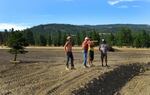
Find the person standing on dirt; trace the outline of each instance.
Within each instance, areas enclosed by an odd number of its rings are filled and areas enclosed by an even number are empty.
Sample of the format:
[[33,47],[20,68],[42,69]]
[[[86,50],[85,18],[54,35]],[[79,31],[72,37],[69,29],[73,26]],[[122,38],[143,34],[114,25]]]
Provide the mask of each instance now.
[[89,38],[87,37],[85,37],[84,41],[82,43],[83,55],[83,62],[84,68],[85,68],[89,67],[87,65],[87,60],[88,48],[88,44]]
[[92,38],[89,38],[88,45],[88,52],[89,56],[88,60],[90,68],[91,67],[95,65],[93,65],[94,55],[94,42],[90,39]]
[[102,39],[102,42],[99,46],[99,50],[101,53],[101,60],[102,66],[104,66],[103,63],[104,59],[105,61],[105,66],[109,66],[107,64],[107,55],[108,47],[106,43],[105,39]]
[[67,41],[64,46],[64,49],[67,56],[66,69],[67,70],[69,70],[69,61],[71,58],[71,69],[75,69],[74,66],[74,62],[73,64],[74,60],[72,50],[72,40],[71,36],[68,36],[67,39]]

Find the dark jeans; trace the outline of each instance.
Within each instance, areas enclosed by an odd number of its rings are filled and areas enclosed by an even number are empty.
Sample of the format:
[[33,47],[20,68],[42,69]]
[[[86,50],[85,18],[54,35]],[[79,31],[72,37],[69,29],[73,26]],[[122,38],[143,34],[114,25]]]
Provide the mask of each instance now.
[[107,66],[107,53],[105,53],[101,52],[101,57],[102,65],[103,67],[103,61],[105,58],[105,63]]
[[92,61],[94,60],[94,51],[90,50],[89,53],[89,60]]
[[67,61],[66,66],[69,67],[69,61],[71,58],[71,67],[74,67],[74,63],[73,62],[74,60],[72,52],[67,52]]

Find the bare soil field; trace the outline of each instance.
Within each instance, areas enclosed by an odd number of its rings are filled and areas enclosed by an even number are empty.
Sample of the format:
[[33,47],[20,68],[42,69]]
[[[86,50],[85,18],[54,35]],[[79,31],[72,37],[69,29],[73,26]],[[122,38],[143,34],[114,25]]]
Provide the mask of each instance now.
[[14,57],[8,53],[8,49],[0,49],[0,95],[114,95],[150,95],[150,66],[149,61],[150,63],[150,49],[119,49],[115,52],[108,52],[108,63],[109,67],[102,67],[100,61],[100,56],[99,52],[96,47],[95,52],[94,67],[83,68],[82,61],[82,52],[80,48],[76,48],[73,50],[74,58],[75,70],[71,70],[67,71],[65,68],[66,56],[62,48],[35,48],[34,47],[26,49],[30,52],[26,54],[18,56],[18,60],[21,60],[21,63],[17,64],[13,64],[8,61]]

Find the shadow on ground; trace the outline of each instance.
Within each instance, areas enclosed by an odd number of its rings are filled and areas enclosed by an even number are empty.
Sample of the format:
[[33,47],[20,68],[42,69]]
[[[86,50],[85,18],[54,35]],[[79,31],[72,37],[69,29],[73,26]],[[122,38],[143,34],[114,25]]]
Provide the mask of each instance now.
[[122,65],[112,71],[108,72],[105,73],[97,78],[94,79],[83,88],[81,88],[77,90],[72,92],[72,94],[79,95],[121,95],[118,92],[125,84],[135,76],[142,72],[144,72],[144,70],[145,70],[143,65],[138,63],[136,63],[134,64]]

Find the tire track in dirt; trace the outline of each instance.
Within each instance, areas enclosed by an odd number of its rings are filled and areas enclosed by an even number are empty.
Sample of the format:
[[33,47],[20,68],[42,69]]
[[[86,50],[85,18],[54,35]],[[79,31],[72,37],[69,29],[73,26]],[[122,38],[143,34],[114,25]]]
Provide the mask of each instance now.
[[129,64],[127,65],[120,65],[117,69],[116,67],[113,71],[107,72],[104,74],[98,77],[100,78],[96,79],[93,79],[93,83],[87,83],[85,87],[78,90],[72,92],[73,94],[78,95],[121,95],[117,93],[120,89],[122,87],[135,76],[142,72],[144,72],[144,70],[143,65],[139,64]]
[[[15,68],[7,69],[7,70],[1,72],[6,72],[7,74],[6,76],[5,73],[3,73],[3,76],[2,77],[4,77],[6,80],[8,76],[8,80],[9,78],[12,79],[15,78],[16,76],[13,76],[13,74],[12,73],[14,73],[14,75],[17,75],[23,78],[23,79],[27,77],[33,76],[37,74],[40,74],[40,73],[44,72],[50,68],[53,68],[57,66],[63,65],[63,64],[52,64],[52,65],[51,64],[46,64],[46,66],[42,66],[42,65],[37,65],[36,66],[34,65],[34,68],[32,68],[32,65],[31,66],[28,66],[28,69],[21,69],[21,68],[19,68],[17,66],[22,67],[18,65],[14,66]],[[25,72],[26,70],[30,70],[29,72]],[[18,68],[17,70],[16,67]],[[19,69],[21,69],[21,71]],[[38,70],[36,71],[36,69]],[[31,72],[33,72],[32,74]],[[11,71],[11,70],[13,70]],[[9,74],[9,73],[11,73]],[[23,75],[23,76],[22,76]]]
[[[86,80],[87,81],[91,79],[91,78],[95,76],[92,74],[96,73],[100,73],[99,70],[96,69],[100,69],[100,68],[95,69],[97,68],[95,67],[96,68],[92,67],[94,68],[89,68],[85,71],[86,70],[82,70],[82,72],[78,70],[79,71],[74,70],[76,71],[72,71],[70,72],[72,73],[68,74],[60,79],[59,83],[56,84],[50,87],[46,87],[42,89],[40,90],[42,91],[37,92],[36,95],[61,95],[59,94],[64,95],[68,95],[65,93],[69,90],[67,89],[75,88],[71,86],[74,85],[76,88],[76,86],[80,86],[80,82],[82,84],[83,82],[84,84]],[[76,75],[72,77],[69,77],[73,75]]]
[[[74,89],[75,91],[75,88],[71,86],[74,85],[75,87],[79,87],[78,90],[81,86],[81,89],[83,87],[89,82],[93,79],[98,77],[98,76],[103,74],[105,72],[111,71],[112,69],[107,68],[107,70],[101,71],[95,69],[97,68],[92,68],[91,70],[82,76],[78,77],[80,78],[72,79],[74,80],[67,82],[69,83],[65,83],[65,85],[63,85],[58,89],[57,90],[55,94],[53,95],[59,95],[57,94],[64,95],[69,95],[73,94],[71,93]],[[70,88],[74,88],[73,89],[69,91]],[[51,95],[50,93],[49,95]],[[96,75],[93,75],[94,74]],[[79,80],[81,81],[78,81]],[[65,88],[67,89],[64,89]]]
[[[49,76],[47,77],[52,77],[53,79],[46,79],[45,80],[46,76],[42,77],[39,77],[44,81],[42,81],[38,83],[32,84],[32,89],[31,90],[35,89],[33,93],[34,95],[38,95],[34,93],[38,92],[37,91],[45,87],[51,86],[55,84],[57,84],[55,83],[59,80],[58,78],[57,80],[58,76],[56,76],[54,77],[57,77],[55,80],[55,78],[53,78],[54,76]],[[26,87],[30,87],[30,85],[26,85],[28,86],[24,86]],[[59,68],[56,69],[61,71],[61,69],[57,69]],[[32,91],[29,90],[29,92],[32,92]],[[62,68],[61,65],[60,68]],[[66,74],[68,74],[67,72]],[[32,93],[28,93],[30,94]],[[25,95],[24,93],[23,95]],[[63,69],[64,69],[64,68],[63,67]],[[48,72],[49,72],[49,71],[48,70]],[[65,79],[65,78],[64,77],[64,79]]]
[[[16,73],[13,75],[17,75],[17,76],[8,76],[3,78],[3,82],[0,83],[2,85],[0,89],[4,89],[11,90],[17,89],[21,87],[28,86],[26,85],[30,85],[33,84],[31,85],[38,83],[41,79],[43,80],[47,78],[48,77],[44,77],[47,76],[51,69],[54,70],[52,69],[58,66],[60,66],[63,64],[47,64],[49,65],[41,66],[40,65],[36,67],[38,67],[40,66],[41,67],[37,70],[35,70],[36,66],[35,65],[34,69],[28,68],[27,71],[29,69],[30,70],[29,73],[28,72],[27,74],[23,72],[26,71],[26,69],[24,70],[19,71],[19,69],[14,69],[13,71],[8,71],[10,72],[10,75],[11,75],[11,72]],[[13,88],[14,85],[18,87]],[[9,73],[7,72],[6,72],[7,74]],[[18,65],[19,67],[19,64]]]
[[[43,94],[47,95],[46,94],[54,95],[58,95],[59,89],[63,87],[61,86],[64,86],[65,83],[65,86],[66,86],[69,82],[71,86],[71,84],[72,83],[72,86],[73,84],[72,81],[73,83],[73,81],[78,79],[82,76],[83,78],[86,73],[87,72],[85,72],[83,73],[68,80],[63,81],[57,85],[54,85],[50,91],[48,90],[43,91],[46,92]],[[41,92],[41,95],[42,95],[43,92]],[[62,88],[65,90],[64,88],[66,87],[64,87]],[[61,91],[60,90],[60,92],[61,92]],[[40,95],[40,94],[39,93],[39,95]]]
[[[57,87],[57,85],[61,84],[63,81],[66,81],[66,78],[72,75],[72,72],[65,71],[65,75],[64,73],[62,77],[61,75],[61,80],[59,76],[58,75],[57,79],[53,79],[54,82],[55,81],[57,82],[54,84],[52,84],[49,80],[45,82],[45,80],[43,83],[39,84],[39,86],[44,85],[46,86],[42,86],[42,87],[39,91],[34,94],[36,95],[45,95],[43,93],[45,92],[46,95],[46,89],[49,89],[47,90],[52,89],[53,89]],[[41,93],[42,94],[40,94],[40,93]],[[52,80],[51,80],[51,81],[52,81]]]
[[[15,71],[12,71],[14,73],[14,75],[17,75],[17,76],[14,76],[12,75],[12,76],[7,76],[7,77],[4,77],[5,80],[7,80],[9,82],[10,81],[10,82],[14,82],[20,80],[20,79],[26,79],[26,77],[29,77],[34,75],[40,73],[41,71],[45,70],[45,68],[42,67],[40,68],[39,68],[39,71],[35,70],[36,68],[33,68],[31,69],[31,68],[28,68],[27,70],[31,70],[27,73],[25,72],[26,71],[26,69],[19,71],[19,69],[17,70],[15,69]],[[10,71],[11,72],[11,71]],[[10,73],[11,74],[11,73]],[[16,79],[17,78],[17,79]]]

